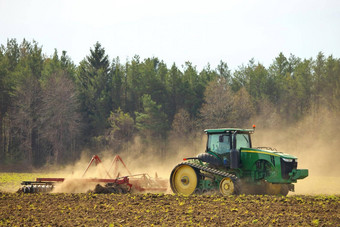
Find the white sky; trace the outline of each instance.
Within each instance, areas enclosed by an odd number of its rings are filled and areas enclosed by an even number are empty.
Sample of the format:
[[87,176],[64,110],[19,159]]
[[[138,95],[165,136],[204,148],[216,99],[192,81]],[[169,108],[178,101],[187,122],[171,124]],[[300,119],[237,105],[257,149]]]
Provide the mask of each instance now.
[[193,0],[106,0],[76,0],[0,0],[0,44],[6,44],[8,38],[16,38],[20,44],[25,37],[28,41],[36,40],[43,48],[43,52],[49,56],[53,54],[55,48],[60,52],[65,49],[76,65],[89,53],[94,44],[99,41],[105,49],[111,60],[118,55],[123,63],[137,54],[143,59],[149,57],[157,57],[167,63],[169,68],[174,61],[179,67],[187,61],[191,61],[200,70],[209,62],[212,68],[216,67],[220,60],[227,62],[230,68],[235,69],[242,64],[246,64],[252,58],[268,67],[281,51],[288,57],[290,53],[302,58],[315,58],[318,52],[322,51],[327,56],[333,54],[334,57],[340,58],[340,0],[211,0],[207,1]]

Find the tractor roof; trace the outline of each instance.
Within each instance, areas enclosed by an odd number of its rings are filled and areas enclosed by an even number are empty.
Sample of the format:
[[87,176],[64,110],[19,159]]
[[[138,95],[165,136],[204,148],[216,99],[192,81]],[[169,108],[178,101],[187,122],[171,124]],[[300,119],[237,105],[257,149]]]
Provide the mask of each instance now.
[[252,129],[248,129],[234,128],[220,128],[218,129],[205,129],[204,131],[209,134],[216,133],[218,133],[233,132],[238,131],[236,132],[247,133],[252,133],[256,130]]

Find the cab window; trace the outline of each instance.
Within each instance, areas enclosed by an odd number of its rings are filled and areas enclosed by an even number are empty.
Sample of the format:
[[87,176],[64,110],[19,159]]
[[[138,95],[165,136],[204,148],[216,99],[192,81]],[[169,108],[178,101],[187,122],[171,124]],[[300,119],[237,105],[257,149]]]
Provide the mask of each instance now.
[[230,135],[216,134],[210,134],[208,138],[208,150],[218,154],[223,154],[229,152],[230,152],[231,146]]
[[237,139],[236,145],[236,149],[239,150],[241,148],[250,148],[249,135],[247,134],[236,134],[236,141]]

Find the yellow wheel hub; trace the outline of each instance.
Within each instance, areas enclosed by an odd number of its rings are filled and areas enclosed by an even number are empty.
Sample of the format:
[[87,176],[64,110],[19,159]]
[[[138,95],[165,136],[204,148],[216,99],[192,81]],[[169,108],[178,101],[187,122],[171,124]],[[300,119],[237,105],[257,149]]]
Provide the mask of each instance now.
[[197,179],[197,175],[195,171],[191,166],[185,165],[179,165],[174,171],[172,175],[171,180],[172,188],[174,192],[179,194],[188,195],[192,194],[195,190],[197,186],[198,181]]
[[234,184],[230,177],[225,177],[225,178],[221,180],[219,188],[220,189],[220,193],[225,196],[232,195],[234,192]]

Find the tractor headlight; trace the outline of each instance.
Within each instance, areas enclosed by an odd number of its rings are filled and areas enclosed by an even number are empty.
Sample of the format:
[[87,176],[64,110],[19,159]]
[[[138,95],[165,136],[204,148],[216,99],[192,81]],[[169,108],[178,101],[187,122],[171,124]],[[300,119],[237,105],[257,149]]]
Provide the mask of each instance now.
[[294,159],[292,159],[282,158],[283,161],[291,163],[289,162],[293,162]]

